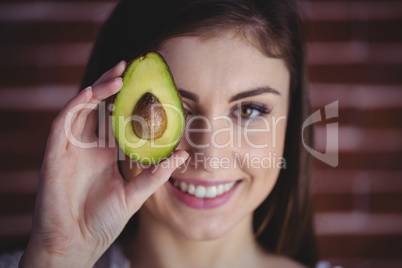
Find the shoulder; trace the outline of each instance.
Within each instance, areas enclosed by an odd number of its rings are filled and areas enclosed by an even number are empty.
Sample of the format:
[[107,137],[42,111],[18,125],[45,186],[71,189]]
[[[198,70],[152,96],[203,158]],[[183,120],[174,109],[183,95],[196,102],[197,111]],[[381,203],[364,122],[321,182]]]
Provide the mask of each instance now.
[[128,259],[124,256],[123,249],[120,244],[119,244],[115,242],[115,243],[110,246],[110,247],[97,262],[94,267],[95,268],[128,268],[130,267],[130,263]]
[[289,257],[281,255],[270,253],[266,254],[265,255],[264,265],[260,266],[262,267],[275,267],[282,268],[280,267],[289,268],[306,268],[308,267],[304,265]]
[[19,262],[23,253],[23,251],[16,251],[12,252],[8,252],[0,253],[0,268],[10,268],[17,267],[19,266]]
[[289,268],[306,268],[309,267],[305,265],[288,256],[279,254],[269,251],[261,246],[259,244],[258,249],[258,257],[259,255],[258,267],[262,267]]
[[273,266],[278,267],[295,268],[306,268],[308,267],[288,257],[282,256],[275,256],[274,262],[275,260],[275,265]]
[[[128,268],[130,267],[130,263],[124,255],[121,246],[116,243],[111,245],[111,246],[103,255],[97,262],[94,267],[97,268]],[[16,268],[19,266],[19,262],[22,256],[23,252],[21,249],[21,251],[7,252],[0,253],[0,268]]]

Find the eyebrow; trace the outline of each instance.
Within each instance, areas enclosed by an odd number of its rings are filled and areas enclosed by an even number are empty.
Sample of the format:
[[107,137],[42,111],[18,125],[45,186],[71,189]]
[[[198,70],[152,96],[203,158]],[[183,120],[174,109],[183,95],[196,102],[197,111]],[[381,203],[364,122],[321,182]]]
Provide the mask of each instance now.
[[229,102],[230,102],[244,98],[258,95],[266,93],[272,93],[276,95],[281,95],[278,91],[270,87],[259,87],[254,89],[253,89],[243,92],[237,94],[230,98]]
[[187,98],[196,102],[199,100],[199,96],[195,94],[182,89],[178,89],[179,92],[181,96]]
[[[266,93],[272,93],[276,95],[281,95],[278,91],[270,87],[259,87],[254,89],[253,89],[243,92],[237,94],[230,98],[229,102],[230,102],[244,98],[258,95]],[[199,98],[199,96],[195,94],[182,89],[178,89],[179,92],[181,96],[187,98],[196,102],[198,102]]]

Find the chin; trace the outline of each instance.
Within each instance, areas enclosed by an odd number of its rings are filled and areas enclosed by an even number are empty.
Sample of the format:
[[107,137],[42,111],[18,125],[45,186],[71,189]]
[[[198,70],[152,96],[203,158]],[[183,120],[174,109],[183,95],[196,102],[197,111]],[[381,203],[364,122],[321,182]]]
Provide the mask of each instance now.
[[[174,191],[179,191],[172,186],[170,182],[166,182],[165,186],[157,190],[145,203],[143,207],[144,224],[149,226],[150,224],[158,228],[171,235],[194,241],[207,241],[218,240],[225,237],[251,231],[253,213],[254,209],[258,204],[249,200],[247,192],[242,189],[246,186],[239,183],[237,190],[235,186],[231,189],[235,192],[230,200],[216,207],[202,209],[192,207],[184,203],[172,193]],[[230,194],[230,190],[226,193]]]
[[234,226],[229,226],[226,224],[213,224],[207,223],[203,224],[201,223],[188,228],[176,228],[175,232],[179,235],[189,240],[198,241],[209,241],[218,240],[226,236],[230,231],[234,229]]

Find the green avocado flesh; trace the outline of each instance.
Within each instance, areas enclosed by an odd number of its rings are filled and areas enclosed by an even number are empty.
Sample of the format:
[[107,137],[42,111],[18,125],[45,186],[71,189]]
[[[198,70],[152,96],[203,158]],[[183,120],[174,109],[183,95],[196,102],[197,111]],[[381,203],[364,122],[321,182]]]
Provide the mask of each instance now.
[[177,146],[181,139],[185,124],[185,117],[180,96],[178,92],[168,66],[160,54],[155,52],[151,52],[146,55],[133,60],[128,66],[123,78],[123,85],[114,102],[114,109],[112,115],[112,123],[114,134],[119,145],[126,155],[132,159],[144,164],[156,164],[170,156],[172,152]]

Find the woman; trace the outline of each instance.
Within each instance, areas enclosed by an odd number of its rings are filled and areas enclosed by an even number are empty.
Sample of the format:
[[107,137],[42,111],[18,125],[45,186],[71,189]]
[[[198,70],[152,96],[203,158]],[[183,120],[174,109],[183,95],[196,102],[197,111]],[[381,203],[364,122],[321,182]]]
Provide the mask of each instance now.
[[[20,267],[90,267],[94,265],[125,265],[135,267],[290,267],[313,266],[317,259],[313,233],[309,186],[309,160],[301,145],[301,123],[308,113],[308,97],[306,93],[303,42],[301,22],[294,2],[281,0],[263,1],[230,0],[210,1],[127,1],[120,2],[100,33],[89,63],[83,85],[92,85],[70,100],[53,123],[43,164],[32,232],[28,245],[20,263]],[[184,108],[189,116],[185,135],[174,154],[164,162],[155,167],[142,169],[127,159],[117,159],[117,146],[98,146],[94,148],[80,148],[71,143],[72,137],[83,142],[99,142],[100,136],[96,134],[103,122],[98,122],[94,108],[82,109],[73,119],[71,126],[65,126],[65,119],[78,104],[91,107],[111,98],[121,89],[125,63],[149,51],[157,51],[164,57],[170,68],[182,96]],[[205,197],[205,191],[215,191],[214,197]]]

